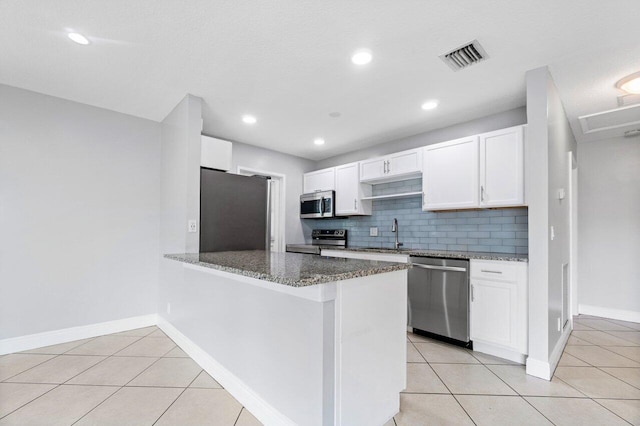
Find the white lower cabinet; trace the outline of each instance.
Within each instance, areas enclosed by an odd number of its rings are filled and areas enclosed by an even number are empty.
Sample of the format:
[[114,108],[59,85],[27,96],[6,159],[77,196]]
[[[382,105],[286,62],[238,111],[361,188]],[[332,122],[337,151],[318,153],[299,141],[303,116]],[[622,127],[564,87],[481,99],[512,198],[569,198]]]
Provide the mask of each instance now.
[[527,262],[471,260],[471,272],[470,276],[471,292],[471,303],[470,332],[475,350],[519,362],[523,364],[527,351]]

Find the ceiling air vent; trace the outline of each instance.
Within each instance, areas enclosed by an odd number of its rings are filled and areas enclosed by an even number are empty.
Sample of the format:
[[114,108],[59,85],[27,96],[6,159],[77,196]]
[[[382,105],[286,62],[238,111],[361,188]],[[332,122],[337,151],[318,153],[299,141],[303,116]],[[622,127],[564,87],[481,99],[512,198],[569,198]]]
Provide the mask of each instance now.
[[477,40],[471,42],[440,56],[440,57],[452,70],[457,71],[468,67],[474,64],[482,61],[488,58],[486,52]]

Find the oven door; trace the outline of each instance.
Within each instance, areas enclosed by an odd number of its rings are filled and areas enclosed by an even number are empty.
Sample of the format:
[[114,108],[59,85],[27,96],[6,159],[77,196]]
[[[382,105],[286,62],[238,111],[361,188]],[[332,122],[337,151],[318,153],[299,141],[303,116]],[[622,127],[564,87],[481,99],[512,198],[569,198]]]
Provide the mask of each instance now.
[[334,191],[321,192],[301,195],[300,200],[300,218],[321,218],[334,217]]

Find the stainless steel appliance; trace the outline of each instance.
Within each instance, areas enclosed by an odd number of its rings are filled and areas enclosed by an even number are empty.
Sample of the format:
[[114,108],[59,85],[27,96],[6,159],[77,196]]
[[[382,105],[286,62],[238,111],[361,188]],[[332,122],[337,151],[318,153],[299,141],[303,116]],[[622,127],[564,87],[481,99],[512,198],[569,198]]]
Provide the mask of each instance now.
[[303,194],[300,197],[300,218],[326,218],[335,216],[335,191],[322,191],[313,193]]
[[320,255],[323,248],[338,249],[346,248],[347,244],[347,230],[343,229],[326,230],[322,229],[314,229],[312,232],[312,244],[289,244],[285,247],[287,252],[313,254]]
[[270,230],[269,205],[270,201],[269,184],[269,178],[264,176],[242,176],[206,168],[201,168],[200,197],[200,253],[209,252],[243,250],[266,250],[270,248]]
[[466,346],[471,347],[469,331],[469,260],[410,256],[410,261],[413,266],[408,273],[408,325],[418,331],[430,336]]

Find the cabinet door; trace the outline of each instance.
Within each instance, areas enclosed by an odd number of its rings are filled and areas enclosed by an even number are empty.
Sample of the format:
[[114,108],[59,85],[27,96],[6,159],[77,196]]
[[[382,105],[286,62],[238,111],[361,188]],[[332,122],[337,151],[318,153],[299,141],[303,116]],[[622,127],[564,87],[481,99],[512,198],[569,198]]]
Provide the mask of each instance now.
[[523,125],[480,135],[480,205],[484,207],[503,207],[524,205],[524,148]]
[[379,179],[385,177],[387,168],[386,167],[386,158],[375,158],[377,159],[366,160],[360,162],[360,181],[366,181]]
[[371,200],[362,200],[362,197],[371,195],[371,185],[364,184],[360,183],[359,174],[359,163],[356,162],[336,167],[336,215],[371,215]]
[[393,154],[389,156],[388,161],[387,173],[391,175],[400,175],[420,173],[422,169],[422,149],[416,149]]
[[472,340],[480,340],[487,343],[492,343],[511,348],[516,347],[517,307],[517,284],[513,282],[504,282],[483,280],[471,278],[471,322],[470,332]]
[[231,170],[232,154],[232,143],[227,141],[222,140],[204,135],[201,135],[201,166],[204,167],[219,170],[227,171]]
[[479,206],[478,173],[478,136],[473,136],[456,140],[428,146],[424,148],[423,175],[423,210],[443,210],[459,208],[475,208]]
[[307,173],[304,174],[303,183],[303,193],[311,193],[319,191],[335,190],[335,168],[330,168]]

